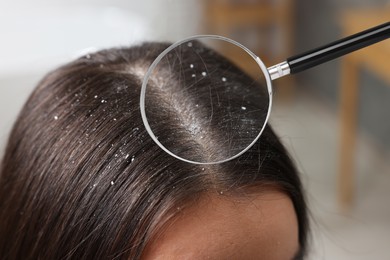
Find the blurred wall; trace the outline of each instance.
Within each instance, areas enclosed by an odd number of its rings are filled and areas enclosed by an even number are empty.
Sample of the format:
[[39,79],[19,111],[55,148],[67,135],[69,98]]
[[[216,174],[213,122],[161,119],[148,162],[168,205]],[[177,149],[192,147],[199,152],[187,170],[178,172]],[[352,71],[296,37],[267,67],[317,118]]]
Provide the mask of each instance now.
[[[173,41],[193,34],[198,27],[199,11],[197,0],[182,1],[178,0],[145,0],[141,1],[133,0],[85,0],[81,1],[69,0],[58,0],[54,1],[44,0],[0,0],[0,31],[1,35],[0,48],[0,75],[12,74],[14,70],[18,73],[23,69],[29,71],[39,68],[52,61],[77,56],[81,51],[111,47],[117,45],[129,45],[145,40],[168,40]],[[30,68],[31,63],[35,64],[34,68]]]
[[[340,15],[342,11],[358,8],[381,8],[385,6],[390,7],[390,0],[325,0],[321,1],[303,0],[296,1],[296,5],[296,49],[297,53],[308,50],[338,39],[342,36],[340,24]],[[390,117],[388,111],[390,111],[390,85],[368,71],[362,70],[361,72],[359,86],[359,119],[360,130],[366,132],[374,137],[375,142],[390,152]],[[340,60],[335,60],[299,74],[298,78],[303,86],[307,87],[309,91],[313,92],[323,97],[338,109],[339,90],[340,82]],[[390,56],[389,58],[389,72],[390,70]]]

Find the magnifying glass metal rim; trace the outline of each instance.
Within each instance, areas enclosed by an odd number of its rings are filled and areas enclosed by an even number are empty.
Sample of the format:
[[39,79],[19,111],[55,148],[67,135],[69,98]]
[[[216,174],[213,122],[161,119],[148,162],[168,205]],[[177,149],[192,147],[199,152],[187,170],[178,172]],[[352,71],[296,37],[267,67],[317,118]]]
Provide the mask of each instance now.
[[[260,137],[266,126],[271,112],[272,102],[272,81],[267,68],[258,56],[257,56],[245,46],[229,38],[217,35],[196,35],[194,36],[188,37],[176,42],[171,45],[160,54],[153,62],[150,66],[145,75],[143,81],[141,89],[140,100],[140,108],[142,120],[147,131],[150,136],[155,143],[168,154],[182,161],[194,164],[206,165],[213,164],[218,164],[226,162],[234,159],[240,156],[253,146]],[[242,49],[254,59],[259,66],[263,73],[265,77],[269,97],[269,101],[268,110],[264,123],[259,133],[249,145],[244,149],[240,152],[233,156],[223,160],[208,162],[199,162],[187,159],[179,156],[173,153],[164,146],[157,138],[151,129],[149,124],[147,118],[145,110],[145,101],[146,89],[149,78],[151,74],[157,65],[165,55],[178,46],[184,43],[189,42],[192,40],[197,40],[199,39],[211,39],[222,40],[227,42],[233,44]]]

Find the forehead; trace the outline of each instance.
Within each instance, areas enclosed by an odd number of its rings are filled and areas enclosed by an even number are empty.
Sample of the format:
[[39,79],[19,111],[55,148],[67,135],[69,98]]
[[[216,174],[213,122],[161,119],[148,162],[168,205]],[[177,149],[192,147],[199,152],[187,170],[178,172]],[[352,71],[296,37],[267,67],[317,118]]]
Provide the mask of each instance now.
[[144,260],[159,259],[270,259],[274,260],[281,259],[292,259],[299,248],[298,235],[298,226],[295,211],[291,201],[287,195],[278,191],[269,191],[255,196],[241,198],[227,197],[219,195],[209,195],[205,196],[195,204],[179,213],[177,217],[168,224],[159,236],[148,245],[143,256]]

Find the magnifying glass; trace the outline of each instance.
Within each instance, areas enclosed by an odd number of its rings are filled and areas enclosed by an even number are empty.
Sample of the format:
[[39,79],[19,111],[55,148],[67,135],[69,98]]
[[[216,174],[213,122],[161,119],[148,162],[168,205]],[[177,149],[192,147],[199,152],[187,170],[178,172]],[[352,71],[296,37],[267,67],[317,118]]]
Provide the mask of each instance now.
[[[256,55],[243,45],[231,39],[215,35],[199,35],[190,37],[177,42],[168,47],[156,58],[147,71],[142,84],[140,100],[140,108],[143,122],[151,138],[167,153],[185,162],[199,164],[213,164],[222,163],[238,157],[247,151],[260,137],[268,121],[272,105],[272,81],[284,76],[300,72],[365,47],[386,39],[390,38],[390,21],[383,24],[334,42],[299,55],[293,56],[278,64],[268,67]],[[225,62],[223,57],[217,56],[218,61],[214,61],[214,56],[209,53],[209,49],[227,50],[239,59]],[[244,76],[238,65],[244,61],[255,77]],[[180,140],[187,140],[186,146]],[[204,152],[194,152],[190,149]]]

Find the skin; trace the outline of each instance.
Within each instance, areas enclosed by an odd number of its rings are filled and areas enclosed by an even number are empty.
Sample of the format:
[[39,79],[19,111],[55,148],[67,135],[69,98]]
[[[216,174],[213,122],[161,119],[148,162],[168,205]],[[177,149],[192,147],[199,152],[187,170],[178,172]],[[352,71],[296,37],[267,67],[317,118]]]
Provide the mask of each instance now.
[[293,204],[288,196],[278,190],[271,190],[264,193],[242,198],[228,196],[216,194],[208,194],[204,196],[196,203],[190,207],[181,210],[177,217],[169,222],[159,235],[149,243],[143,255],[142,260],[209,259],[250,259],[279,260],[293,259],[299,249],[297,220]]

